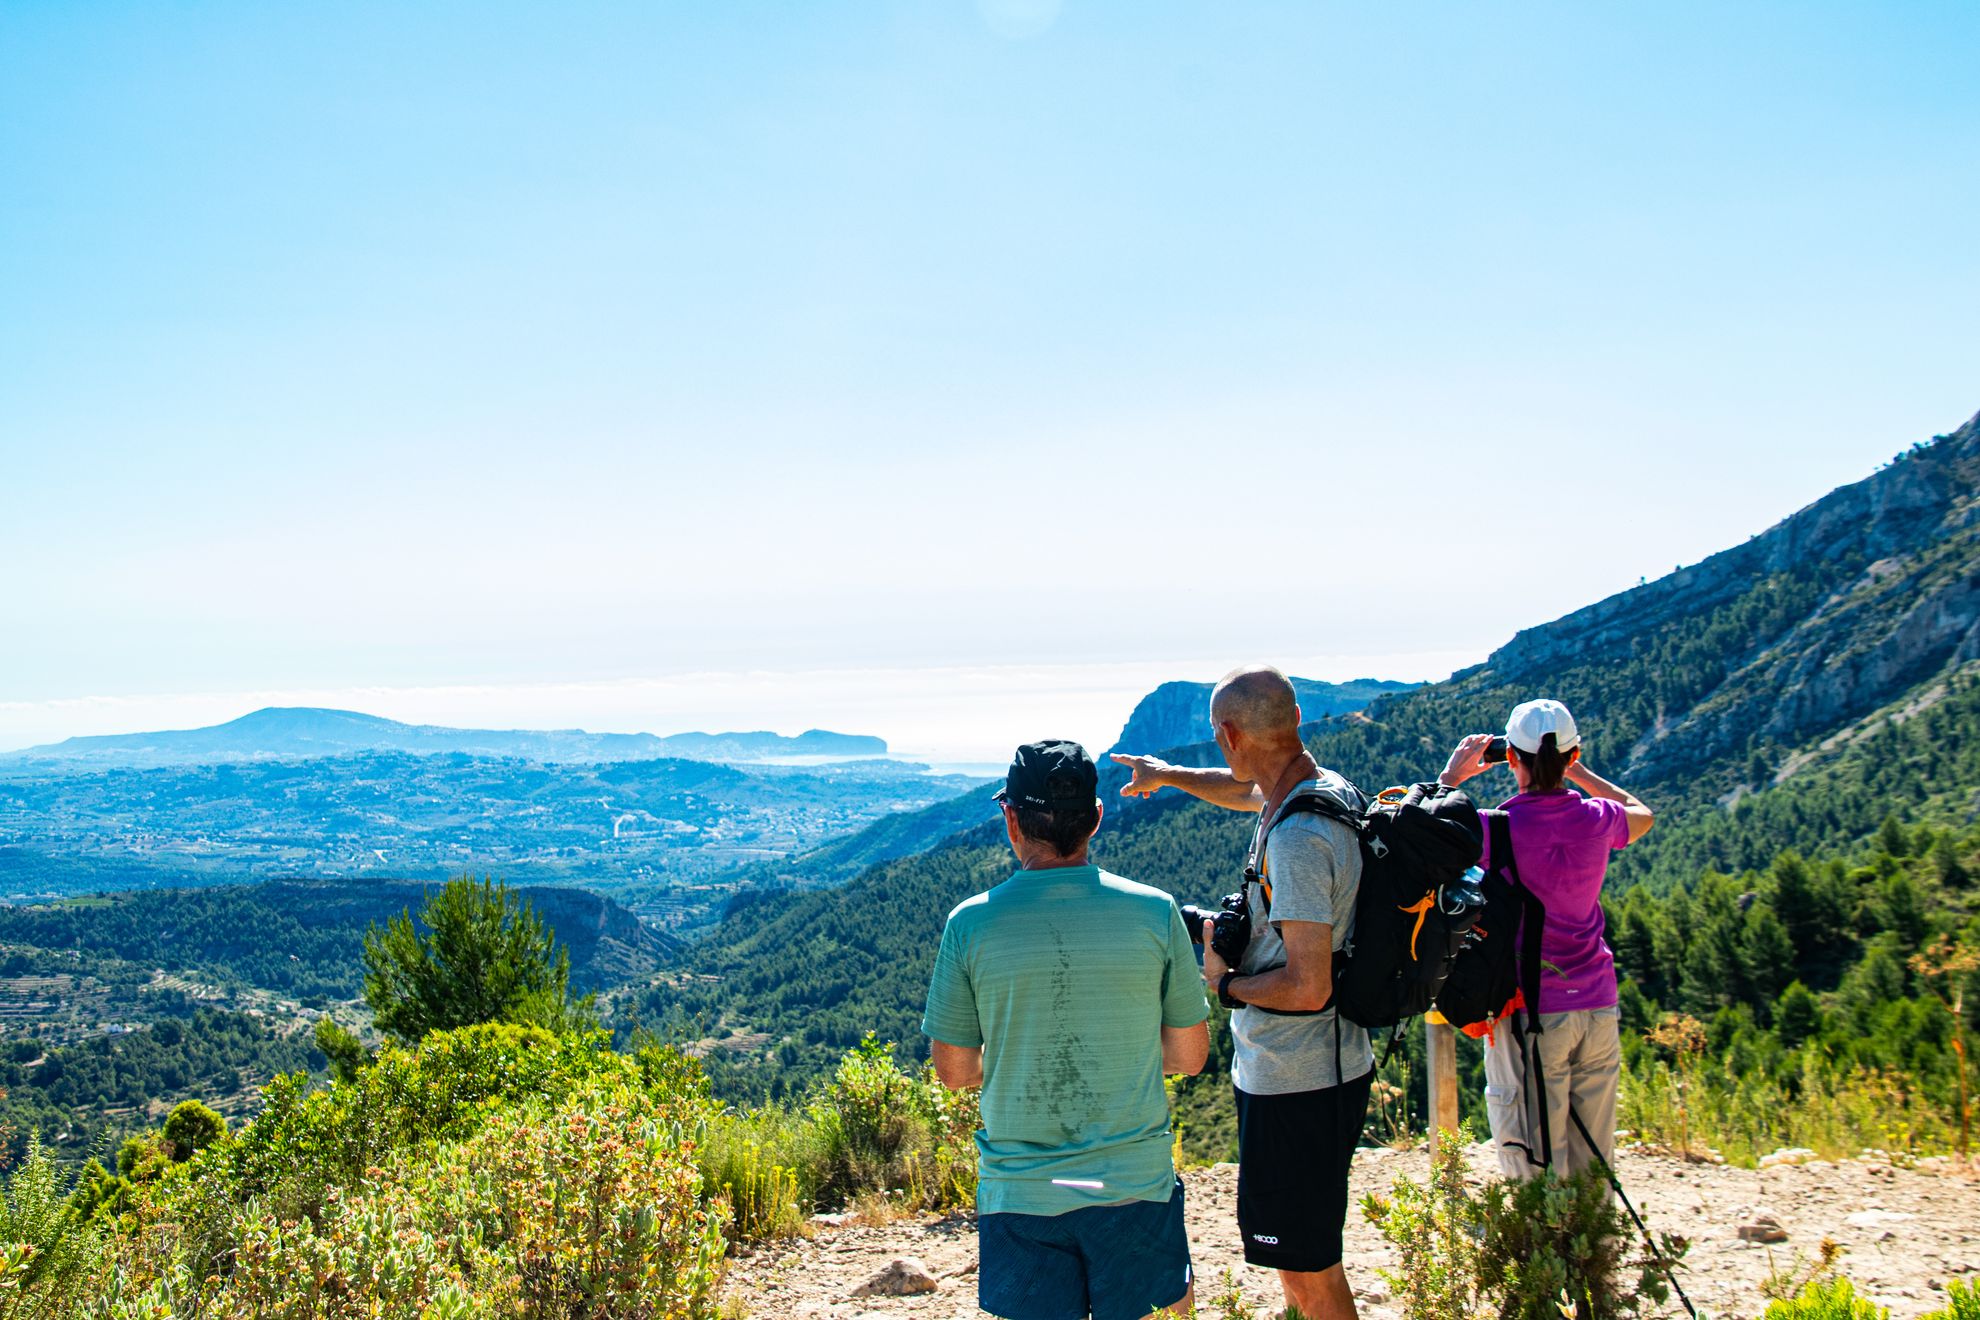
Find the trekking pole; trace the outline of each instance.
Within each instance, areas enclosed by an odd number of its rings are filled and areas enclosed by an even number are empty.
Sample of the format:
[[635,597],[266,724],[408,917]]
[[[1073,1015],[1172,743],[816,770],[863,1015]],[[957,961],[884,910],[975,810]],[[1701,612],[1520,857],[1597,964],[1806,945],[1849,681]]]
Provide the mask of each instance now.
[[[1568,1111],[1571,1119],[1640,1233],[1653,1259],[1662,1260],[1647,1227],[1628,1197],[1610,1163],[1604,1156],[1575,1109],[1570,1104]],[[1659,1268],[1671,1285],[1681,1303],[1692,1320],[1697,1320],[1698,1312],[1678,1282],[1673,1269],[1660,1263]]]

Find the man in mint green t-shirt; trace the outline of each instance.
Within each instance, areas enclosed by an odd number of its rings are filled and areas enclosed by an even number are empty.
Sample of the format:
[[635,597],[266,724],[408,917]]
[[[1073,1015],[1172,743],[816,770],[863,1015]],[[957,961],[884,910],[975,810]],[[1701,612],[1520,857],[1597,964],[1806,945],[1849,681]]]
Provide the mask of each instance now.
[[1170,894],[1103,872],[1088,862],[1088,845],[1101,820],[1095,765],[1079,743],[1056,741],[1020,746],[998,797],[1020,868],[1010,879],[960,904],[948,917],[934,969],[923,1026],[938,1074],[952,1089],[981,1085],[983,1126],[979,1133],[979,1303],[985,1311],[1014,1320],[1135,1320],[1158,1311],[1186,1312],[1194,1302],[1180,1182],[1175,1175],[1163,1074],[1198,1072],[1207,1057],[1207,1003],[1188,932]]

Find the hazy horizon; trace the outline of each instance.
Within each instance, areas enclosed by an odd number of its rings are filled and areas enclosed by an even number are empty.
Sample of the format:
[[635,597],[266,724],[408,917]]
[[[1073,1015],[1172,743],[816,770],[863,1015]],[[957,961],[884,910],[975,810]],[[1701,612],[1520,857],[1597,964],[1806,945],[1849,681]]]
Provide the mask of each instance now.
[[1043,726],[1101,739],[1154,678],[1211,677],[1243,659],[1345,658],[1343,677],[1436,678],[1532,627],[1736,544],[1980,408],[1980,247],[1969,234],[1980,187],[1980,7],[1676,3],[1646,8],[1124,3],[1120,0],[886,0],[859,6],[577,4],[273,6],[218,0],[197,6],[14,5],[0,17],[0,561],[10,568],[0,671],[0,746],[215,721],[289,693],[424,722],[641,728],[845,726],[917,750],[998,748]]
[[[1239,660],[1073,665],[947,667],[916,670],[758,671],[633,677],[597,682],[279,689],[70,699],[36,703],[0,701],[0,754],[86,735],[155,732],[221,724],[270,705],[347,709],[409,723],[484,729],[559,729],[652,734],[765,730],[792,736],[812,727],[883,737],[893,756],[952,763],[1001,763],[1017,743],[1045,736],[1073,736],[1096,752],[1112,744],[1136,701],[1164,681],[1212,681]],[[1299,677],[1341,682],[1362,678],[1433,681],[1484,656],[1427,654],[1305,657],[1286,666]],[[1397,672],[1371,672],[1370,664]]]

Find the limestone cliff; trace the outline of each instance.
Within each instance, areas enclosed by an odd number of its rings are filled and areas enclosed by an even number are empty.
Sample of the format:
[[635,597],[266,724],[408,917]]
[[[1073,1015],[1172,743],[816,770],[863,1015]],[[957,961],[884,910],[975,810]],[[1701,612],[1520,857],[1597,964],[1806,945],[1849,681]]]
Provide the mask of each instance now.
[[[1210,741],[1213,736],[1209,718],[1209,698],[1214,685],[1208,682],[1173,681],[1162,684],[1138,702],[1111,751],[1153,753]],[[1293,682],[1305,720],[1315,721],[1360,710],[1379,697],[1410,691],[1416,684],[1367,678],[1338,684],[1293,677]]]
[[1749,631],[1727,637],[1721,671],[1701,688],[1663,705],[1627,752],[1627,770],[1648,781],[1757,745],[1792,746],[1847,724],[1954,662],[1980,657],[1980,415],[1955,432],[1915,448],[1863,481],[1839,489],[1746,542],[1658,580],[1521,633],[1463,679],[1503,684],[1542,682],[1553,673],[1651,659],[1674,638],[1736,618]]

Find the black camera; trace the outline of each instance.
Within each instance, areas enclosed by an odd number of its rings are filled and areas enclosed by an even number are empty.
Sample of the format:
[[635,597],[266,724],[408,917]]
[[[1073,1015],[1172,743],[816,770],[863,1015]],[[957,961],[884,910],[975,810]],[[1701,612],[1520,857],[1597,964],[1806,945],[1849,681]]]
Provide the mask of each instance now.
[[1207,920],[1213,922],[1211,948],[1230,966],[1235,967],[1240,961],[1251,939],[1251,918],[1245,894],[1238,891],[1221,898],[1221,910],[1213,911],[1190,904],[1179,905],[1192,942],[1201,944],[1203,939],[1203,923]]
[[1481,761],[1486,764],[1496,764],[1505,762],[1508,758],[1508,740],[1502,736],[1494,736],[1487,745],[1481,755]]

